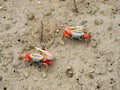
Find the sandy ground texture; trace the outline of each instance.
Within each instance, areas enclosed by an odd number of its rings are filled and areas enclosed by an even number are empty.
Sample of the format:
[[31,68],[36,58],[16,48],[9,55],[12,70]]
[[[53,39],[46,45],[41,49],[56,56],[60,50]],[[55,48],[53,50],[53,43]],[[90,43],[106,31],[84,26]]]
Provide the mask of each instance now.
[[[75,12],[74,7],[73,0],[0,0],[0,90],[120,90],[120,0],[76,0],[77,4],[78,12],[79,13]],[[23,60],[18,60],[18,56],[23,53],[27,51],[33,52],[37,52],[30,46],[36,46],[50,51],[54,53],[56,57],[56,59],[49,68],[46,78],[45,76],[46,67],[39,68],[36,64],[29,67],[23,64]],[[61,37],[65,27],[79,25],[82,20],[87,20],[86,28],[89,33],[90,31],[92,36],[91,41],[87,48],[85,42],[75,41],[77,40],[66,39],[66,44],[61,46]]]

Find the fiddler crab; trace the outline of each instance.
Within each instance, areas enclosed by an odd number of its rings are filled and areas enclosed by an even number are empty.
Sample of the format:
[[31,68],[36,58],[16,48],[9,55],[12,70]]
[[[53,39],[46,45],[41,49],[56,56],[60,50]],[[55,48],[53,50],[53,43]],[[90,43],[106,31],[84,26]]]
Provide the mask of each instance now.
[[19,59],[24,59],[24,64],[28,63],[26,62],[36,63],[40,65],[41,67],[42,65],[47,67],[51,64],[52,60],[56,59],[55,58],[53,54],[49,52],[36,47],[33,47],[38,50],[40,51],[37,53],[28,53],[28,52],[23,55],[19,56]]
[[91,37],[91,33],[88,33],[85,29],[84,25],[86,25],[84,24],[88,22],[87,21],[83,21],[80,25],[81,26],[69,27],[65,28],[65,29],[63,33],[62,39],[63,41],[63,46],[65,43],[65,39],[66,37],[71,38],[77,40],[83,41],[87,42],[87,47]]

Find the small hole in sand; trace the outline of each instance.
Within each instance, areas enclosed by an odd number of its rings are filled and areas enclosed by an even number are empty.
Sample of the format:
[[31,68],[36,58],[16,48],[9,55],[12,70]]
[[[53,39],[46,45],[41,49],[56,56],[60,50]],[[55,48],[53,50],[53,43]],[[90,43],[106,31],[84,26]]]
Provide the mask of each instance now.
[[90,5],[90,3],[86,3],[89,5]]
[[110,82],[110,84],[113,84],[113,82]]
[[79,78],[75,79],[78,81],[79,81]]
[[19,42],[22,40],[18,39],[18,43]]
[[102,73],[99,73],[99,75],[102,75]]
[[120,27],[120,24],[119,25]]
[[110,79],[113,80],[113,78]]
[[3,90],[7,90],[7,87],[4,87]]
[[97,89],[100,89],[100,87],[101,86],[97,85]]
[[13,70],[14,74],[15,73],[19,72],[17,70]]
[[5,19],[7,17],[2,17]]

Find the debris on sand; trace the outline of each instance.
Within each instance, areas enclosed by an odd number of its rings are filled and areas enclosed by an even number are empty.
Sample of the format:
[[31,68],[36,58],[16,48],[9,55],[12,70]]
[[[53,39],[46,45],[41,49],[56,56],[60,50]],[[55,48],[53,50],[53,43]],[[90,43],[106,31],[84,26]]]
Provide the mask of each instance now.
[[6,65],[2,65],[2,68],[1,68],[3,72],[7,72],[8,71],[8,67],[7,69]]
[[113,26],[111,22],[108,28],[109,31],[113,29]]
[[0,5],[0,10],[3,9],[2,5],[1,7]]
[[64,0],[58,0],[61,1],[66,1]]
[[61,45],[65,45],[65,43],[66,42],[63,41],[59,42]]
[[45,78],[46,78],[47,74],[48,73],[42,72],[42,77]]
[[3,72],[7,72],[8,70],[7,66],[3,64],[1,68],[1,69]]
[[33,20],[35,17],[36,16],[32,13],[28,13],[27,16],[28,20]]
[[41,4],[41,1],[38,1],[38,4]]
[[79,13],[78,10],[76,2],[76,0],[73,0],[75,8],[75,12]]
[[94,38],[91,43],[92,47],[95,48],[96,48],[98,44],[96,40]]
[[6,24],[5,26],[5,30],[9,30],[11,28],[11,24]]
[[35,37],[36,37],[35,32],[32,32],[32,36]]
[[24,77],[27,78],[31,75],[27,72],[23,72]]
[[70,67],[67,67],[66,71],[66,75],[70,78],[74,77],[73,76],[73,71],[72,67],[68,66]]
[[8,0],[2,0],[6,2]]
[[3,79],[1,75],[0,77],[0,81],[4,80]]
[[100,19],[96,19],[95,21],[95,25],[99,25],[103,24],[103,20]]
[[6,7],[0,6],[0,10],[6,10]]
[[55,33],[59,33],[61,31],[57,29],[56,31],[55,29]]

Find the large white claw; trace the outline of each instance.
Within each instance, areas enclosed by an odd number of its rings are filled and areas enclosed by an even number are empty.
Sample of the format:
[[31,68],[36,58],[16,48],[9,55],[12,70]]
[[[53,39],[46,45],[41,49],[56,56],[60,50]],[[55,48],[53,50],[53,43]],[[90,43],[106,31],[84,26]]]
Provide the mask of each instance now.
[[37,47],[35,47],[35,49],[40,51],[43,52],[45,51]]

